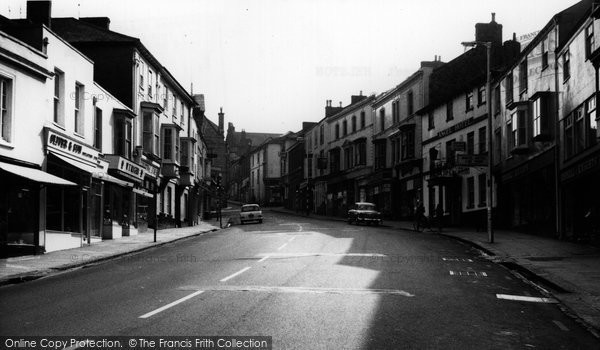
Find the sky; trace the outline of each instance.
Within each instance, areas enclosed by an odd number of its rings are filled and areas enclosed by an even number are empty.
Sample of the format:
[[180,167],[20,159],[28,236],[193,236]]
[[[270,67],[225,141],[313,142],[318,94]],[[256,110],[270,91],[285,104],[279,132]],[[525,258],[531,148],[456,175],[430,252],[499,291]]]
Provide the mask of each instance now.
[[[381,93],[397,85],[419,68],[421,61],[432,61],[437,54],[446,63],[465,51],[460,42],[474,40],[476,22],[490,22],[492,12],[496,12],[496,21],[503,25],[503,40],[509,40],[514,32],[518,38],[541,30],[554,14],[576,3],[570,0],[272,0],[53,0],[52,15],[56,17],[81,17],[102,16],[111,18],[111,30],[141,39],[144,44],[189,92],[205,94],[206,115],[215,122],[220,107],[225,114],[225,123],[232,122],[237,131],[279,133],[300,130],[303,121],[317,122],[323,118],[326,100],[332,100],[334,105],[349,105],[351,95]],[[26,0],[1,0],[0,14],[10,18],[25,18]]]

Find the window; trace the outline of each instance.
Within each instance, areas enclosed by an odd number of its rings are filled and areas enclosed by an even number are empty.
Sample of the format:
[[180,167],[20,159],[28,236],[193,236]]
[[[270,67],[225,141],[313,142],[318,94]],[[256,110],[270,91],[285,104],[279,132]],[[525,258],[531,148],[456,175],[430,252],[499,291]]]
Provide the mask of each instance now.
[[366,163],[366,141],[364,140],[358,143],[357,144],[357,154],[358,158],[356,163],[359,165],[365,165]]
[[82,136],[83,132],[83,95],[84,97],[83,90],[83,85],[76,83],[75,88],[74,102],[75,106],[74,111],[74,131]]
[[336,123],[335,128],[334,126],[335,135],[334,135],[336,140],[339,139],[340,135],[340,132],[339,123]]
[[446,121],[450,121],[454,119],[453,112],[453,102],[451,99],[446,105]]
[[336,173],[340,171],[340,148],[336,148],[330,151],[330,172],[331,174]]
[[410,90],[407,94],[407,112],[408,116],[411,116],[414,112],[414,103],[413,92],[411,91]]
[[151,97],[153,96],[153,77],[153,73],[151,69],[148,69],[148,96]]
[[392,164],[395,164],[399,162],[400,158],[400,139],[397,137],[391,140],[391,152]]
[[509,132],[509,152],[516,148],[527,144],[527,131],[526,118],[527,116],[525,110],[517,110],[511,114],[510,122],[507,125]]
[[396,100],[392,102],[392,111],[393,123],[398,123],[400,119],[400,111],[399,100]]
[[465,101],[465,105],[466,111],[469,111],[473,109],[473,91],[468,91],[466,94]]
[[143,146],[144,152],[157,156],[159,156],[159,139],[160,141],[159,132],[159,116],[155,113],[147,111],[143,113]]
[[348,132],[347,123],[347,122],[345,119],[342,124],[343,134],[343,136],[346,136]]
[[565,143],[565,157],[568,158],[572,156],[574,152],[573,151],[573,114],[569,114],[565,119],[564,135]]
[[172,100],[173,98],[172,111],[172,115],[170,115],[174,118],[177,118],[177,101],[175,96],[173,93]]
[[415,129],[411,129],[402,132],[400,136],[400,160],[405,161],[403,160],[413,159],[415,155]]
[[455,155],[454,148],[454,144],[455,140],[454,139],[446,141],[446,160],[449,164],[453,164],[454,162]]
[[143,62],[140,62],[139,67],[139,88],[142,90],[144,90],[144,80],[145,68]]
[[172,213],[171,211],[172,191],[171,187],[167,187],[167,191],[166,206],[166,213],[167,215],[171,215]]
[[480,106],[486,103],[487,98],[486,91],[486,87],[484,86],[478,88],[478,105]]
[[58,70],[55,70],[54,81],[54,112],[53,121],[59,125],[64,126],[64,117],[63,113],[64,109],[64,73]]
[[486,152],[487,148],[487,130],[485,126],[478,129],[478,142],[479,140],[478,146],[478,150],[479,154],[483,154]]
[[548,53],[549,49],[548,47],[549,41],[548,37],[547,37],[543,39],[541,44],[542,62],[542,70],[548,67]]
[[474,208],[474,203],[475,201],[474,197],[475,193],[474,184],[474,177],[468,177],[467,180],[467,209]]
[[96,106],[95,110],[94,119],[94,136],[93,145],[95,149],[101,150],[102,146],[102,110]]
[[364,129],[366,127],[366,123],[365,112],[363,111],[361,111],[360,117],[361,129]]
[[169,92],[167,88],[165,86],[163,94],[163,106],[164,110],[167,110],[169,105],[168,102]]
[[570,76],[570,51],[567,49],[564,54],[563,57],[563,78],[566,82]]
[[541,124],[542,120],[541,115],[541,98],[539,98],[534,101],[532,105],[533,121],[533,137],[535,137],[541,134],[542,130]]
[[513,100],[513,76],[512,72],[508,74],[505,80],[506,92],[506,102],[507,104],[512,102]]
[[435,128],[434,119],[434,115],[432,111],[431,110],[428,114],[428,130],[431,130]]
[[345,169],[349,169],[353,167],[353,147],[348,147],[344,149],[345,155]]
[[170,128],[166,128],[164,129],[163,138],[164,142],[163,143],[163,150],[162,155],[163,159],[167,160],[172,160],[173,158],[173,146],[172,142],[173,138],[173,130]]
[[308,178],[312,178],[313,166],[313,157],[308,157],[307,160],[307,176]]
[[320,128],[320,145],[323,145],[324,143],[324,125],[321,125]]
[[595,51],[596,47],[595,48],[594,29],[594,23],[593,21],[587,26],[586,31],[585,44],[586,52],[586,56],[588,57]]
[[385,108],[381,108],[380,111],[380,130],[382,133],[385,128]]
[[478,182],[479,202],[479,207],[486,206],[487,192],[487,174],[483,173],[478,176]]
[[4,77],[0,77],[0,140],[6,142],[12,142],[12,118],[11,114],[12,92],[12,87],[11,80]]
[[352,131],[353,133],[357,131],[357,125],[356,116],[354,115],[353,114],[351,122],[352,124]]
[[585,125],[585,120],[582,106],[574,111],[574,124],[575,122],[574,128],[575,148],[575,152],[581,152],[585,147],[585,140],[586,136]]
[[115,133],[115,153],[118,155],[131,160],[132,144],[132,121],[124,117],[120,117],[116,118]]
[[184,105],[183,101],[180,101],[180,120],[181,124],[184,124],[185,123],[184,118]]
[[519,88],[521,92],[521,93],[527,90],[528,84],[528,67],[527,60],[526,58],[520,63],[519,68]]
[[382,140],[384,141],[377,142],[375,145],[375,169],[382,169],[386,167],[386,140]]
[[589,146],[594,145],[598,142],[598,138],[600,138],[600,134],[598,132],[598,120],[596,110],[596,98],[597,97],[593,96],[586,101],[586,113],[587,117],[586,119],[589,124],[588,133],[589,140],[588,144]]
[[502,150],[502,145],[501,128],[497,128],[494,133],[494,159],[498,164],[501,160]]
[[470,132],[467,134],[466,153],[470,155],[474,154],[474,132]]
[[494,90],[494,115],[496,115],[500,114],[500,110],[501,97],[500,86],[496,86]]

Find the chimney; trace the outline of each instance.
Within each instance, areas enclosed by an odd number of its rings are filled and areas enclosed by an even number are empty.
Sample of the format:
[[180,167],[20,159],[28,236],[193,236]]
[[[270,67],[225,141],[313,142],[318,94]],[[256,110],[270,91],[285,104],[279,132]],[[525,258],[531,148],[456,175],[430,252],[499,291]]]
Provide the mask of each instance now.
[[521,49],[521,44],[517,41],[516,34],[517,33],[513,33],[513,37],[512,40],[508,40],[504,42],[502,49],[502,54],[503,64],[509,64],[513,62],[519,56]]
[[326,118],[333,115],[337,113],[343,109],[341,106],[341,101],[340,103],[340,107],[333,107],[332,104],[332,100],[326,100],[325,115]]
[[497,23],[495,20],[495,13],[492,13],[492,21],[489,23],[477,23],[475,26],[475,40],[483,42],[492,42],[493,46],[498,46],[502,45],[502,25]]
[[51,1],[32,1],[27,1],[26,14],[26,18],[34,23],[42,24],[50,28],[51,26]]
[[[351,98],[351,104],[354,104],[363,100],[368,97],[363,95],[361,90],[359,95],[352,95]],[[340,105],[341,107],[341,103],[340,101]]]
[[220,111],[218,114],[219,119],[218,123],[218,129],[220,134],[224,134],[224,116],[223,109],[224,108],[220,107]]

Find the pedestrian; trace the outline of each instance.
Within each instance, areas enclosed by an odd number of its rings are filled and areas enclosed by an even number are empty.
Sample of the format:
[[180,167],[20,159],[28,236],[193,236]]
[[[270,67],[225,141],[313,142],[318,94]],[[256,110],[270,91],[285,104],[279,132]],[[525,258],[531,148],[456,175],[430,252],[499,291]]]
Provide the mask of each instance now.
[[421,223],[424,217],[424,214],[425,210],[423,205],[419,202],[417,202],[417,205],[415,209],[415,219],[414,217],[415,222],[414,226],[416,231],[420,233],[420,229]]
[[443,216],[444,212],[441,203],[438,203],[438,204],[435,211],[436,219],[438,227],[438,232],[440,233],[442,232],[443,220]]

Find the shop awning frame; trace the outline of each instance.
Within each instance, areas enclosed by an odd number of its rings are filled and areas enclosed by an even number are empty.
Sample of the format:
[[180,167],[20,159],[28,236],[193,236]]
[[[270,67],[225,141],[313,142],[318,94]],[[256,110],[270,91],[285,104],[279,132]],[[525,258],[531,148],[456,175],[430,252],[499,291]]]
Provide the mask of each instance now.
[[102,169],[83,164],[56,153],[50,152],[53,156],[68,164],[85,172],[90,174],[94,178],[105,181],[113,183],[124,187],[128,187],[133,188],[134,184],[117,178],[104,172],[98,170]]
[[45,184],[67,186],[77,186],[77,184],[68,180],[59,177],[37,169],[22,166],[1,162],[0,163],[0,169],[13,174],[14,175],[28,179],[32,181]]

